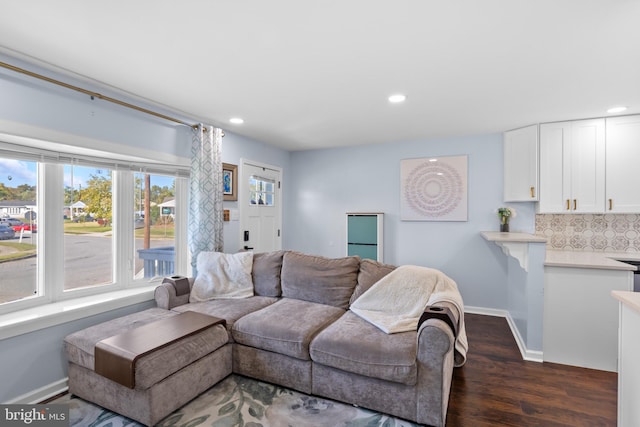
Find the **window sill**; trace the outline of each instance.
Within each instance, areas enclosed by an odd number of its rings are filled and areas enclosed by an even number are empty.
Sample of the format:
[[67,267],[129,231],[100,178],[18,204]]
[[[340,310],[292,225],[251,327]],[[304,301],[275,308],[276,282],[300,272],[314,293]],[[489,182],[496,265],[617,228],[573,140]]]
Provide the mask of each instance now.
[[7,314],[0,316],[0,340],[5,339],[94,315],[139,303],[153,300],[156,283],[155,285],[105,293],[47,304]]

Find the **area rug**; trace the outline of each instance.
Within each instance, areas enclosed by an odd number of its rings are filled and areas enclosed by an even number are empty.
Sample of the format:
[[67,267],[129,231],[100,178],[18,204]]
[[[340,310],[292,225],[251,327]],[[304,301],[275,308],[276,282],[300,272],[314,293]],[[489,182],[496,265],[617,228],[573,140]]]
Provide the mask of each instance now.
[[[223,427],[358,427],[418,427],[414,423],[338,402],[307,395],[278,386],[236,375],[231,375],[204,393],[161,421],[157,426],[164,427],[191,427],[200,426]],[[142,424],[68,394],[50,403],[68,404],[70,409],[70,426],[81,427],[136,427]]]

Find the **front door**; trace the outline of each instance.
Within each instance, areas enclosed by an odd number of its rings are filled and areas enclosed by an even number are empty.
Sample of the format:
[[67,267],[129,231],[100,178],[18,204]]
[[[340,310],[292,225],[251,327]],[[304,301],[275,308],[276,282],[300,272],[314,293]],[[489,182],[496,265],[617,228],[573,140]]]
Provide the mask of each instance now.
[[257,253],[262,252],[267,252],[281,249],[281,209],[282,205],[281,194],[281,169],[276,167],[258,163],[243,159],[241,166],[241,189],[239,189],[239,206],[241,218],[240,228],[241,232],[241,243],[240,247],[246,250],[252,250]]

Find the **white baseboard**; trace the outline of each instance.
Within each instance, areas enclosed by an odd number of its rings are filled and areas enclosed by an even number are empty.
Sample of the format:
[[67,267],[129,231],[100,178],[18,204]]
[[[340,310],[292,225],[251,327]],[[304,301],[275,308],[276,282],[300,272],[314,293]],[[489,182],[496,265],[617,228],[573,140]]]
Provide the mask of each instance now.
[[515,322],[508,311],[507,313],[506,319],[518,346],[519,349],[524,360],[536,362],[543,362],[543,352],[539,351],[531,350],[527,349],[525,342],[518,330],[516,326]]
[[506,310],[495,309],[489,308],[469,306],[465,306],[464,311],[466,313],[484,315],[492,316],[497,317],[507,317],[508,313]]
[[49,384],[24,394],[6,402],[8,404],[37,404],[45,400],[62,393],[68,391],[68,376],[62,379]]
[[506,318],[508,324],[515,339],[523,359],[528,361],[539,362],[543,362],[543,352],[541,351],[531,350],[527,349],[526,345],[516,326],[514,321],[509,312],[505,310],[477,307],[465,307],[465,313],[486,315]]

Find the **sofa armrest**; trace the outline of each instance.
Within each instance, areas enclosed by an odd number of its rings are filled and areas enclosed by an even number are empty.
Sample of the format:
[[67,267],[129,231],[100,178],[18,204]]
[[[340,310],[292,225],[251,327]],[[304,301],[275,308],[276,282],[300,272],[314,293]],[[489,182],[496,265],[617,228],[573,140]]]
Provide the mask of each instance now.
[[[169,310],[177,306],[189,303],[189,299],[190,293],[178,296],[177,297],[175,287],[170,283],[164,283],[155,288],[154,297],[158,308]],[[190,290],[193,285],[194,278],[189,278]]]
[[422,323],[432,318],[441,320],[447,324],[453,333],[454,337],[458,337],[458,320],[454,313],[455,309],[452,304],[446,303],[441,303],[435,305],[426,307],[418,322],[417,329],[418,331]]
[[[452,329],[446,321],[440,318],[430,317],[419,324],[417,334],[418,389],[417,396],[417,423],[445,427],[449,397],[453,375],[455,346],[456,338]],[[457,310],[451,303],[441,302],[435,306],[450,308],[457,326]]]

